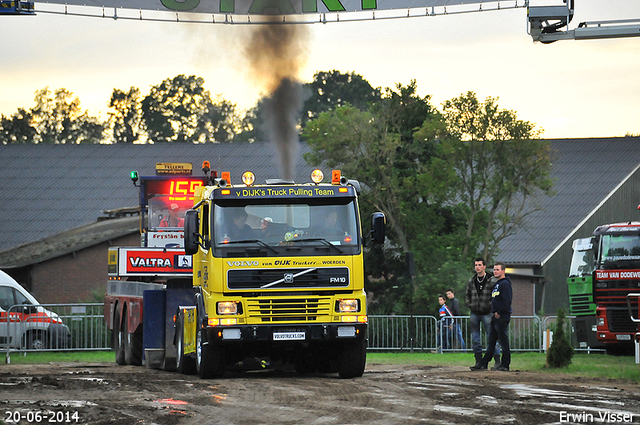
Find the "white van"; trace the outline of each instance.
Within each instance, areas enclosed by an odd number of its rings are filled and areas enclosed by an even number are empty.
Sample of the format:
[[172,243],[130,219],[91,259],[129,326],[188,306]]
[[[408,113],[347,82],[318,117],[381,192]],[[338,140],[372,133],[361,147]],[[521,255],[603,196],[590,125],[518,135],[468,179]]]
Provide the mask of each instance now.
[[33,350],[70,348],[71,335],[69,330],[56,313],[50,311],[40,306],[38,301],[9,275],[0,270],[0,350],[7,348],[7,343],[11,349],[26,349]]

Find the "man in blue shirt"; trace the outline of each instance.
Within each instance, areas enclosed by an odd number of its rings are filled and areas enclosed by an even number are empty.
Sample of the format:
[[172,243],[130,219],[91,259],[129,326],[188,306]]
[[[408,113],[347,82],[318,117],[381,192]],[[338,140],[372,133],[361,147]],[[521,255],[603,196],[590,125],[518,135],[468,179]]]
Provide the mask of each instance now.
[[510,361],[511,361],[508,330],[509,325],[512,312],[512,285],[509,277],[505,275],[505,264],[497,261],[494,266],[494,275],[497,280],[492,292],[491,311],[491,326],[489,335],[489,339],[486,352],[481,362],[471,367],[470,370],[486,370],[489,362],[493,356],[496,341],[499,341],[502,348],[502,352],[501,365],[495,370],[504,371],[509,371]]

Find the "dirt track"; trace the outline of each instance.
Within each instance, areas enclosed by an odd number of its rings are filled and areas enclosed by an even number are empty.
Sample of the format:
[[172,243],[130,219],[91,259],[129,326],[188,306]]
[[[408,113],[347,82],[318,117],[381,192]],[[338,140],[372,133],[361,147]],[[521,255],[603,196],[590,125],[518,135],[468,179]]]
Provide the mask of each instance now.
[[[518,372],[472,372],[465,368],[368,364],[363,378],[343,380],[334,375],[298,375],[291,371],[228,372],[223,379],[209,380],[141,367],[100,364],[57,363],[48,365],[0,365],[0,411],[2,420],[16,418],[18,411],[24,418],[19,423],[50,423],[51,417],[58,423],[76,423],[75,412],[79,423],[94,424],[250,424],[457,424],[492,424],[608,423],[599,419],[610,412],[610,422],[624,423],[624,415],[634,423],[640,423],[640,386],[616,381],[598,382],[581,379],[568,383],[566,376]],[[572,414],[581,415],[584,419],[570,420]],[[36,412],[42,412],[43,416],[38,422]]]

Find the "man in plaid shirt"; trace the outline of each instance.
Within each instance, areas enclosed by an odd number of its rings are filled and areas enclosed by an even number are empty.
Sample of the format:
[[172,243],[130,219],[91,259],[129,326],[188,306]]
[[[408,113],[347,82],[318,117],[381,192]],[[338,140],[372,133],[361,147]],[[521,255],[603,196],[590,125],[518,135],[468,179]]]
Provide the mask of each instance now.
[[[465,296],[465,301],[470,310],[470,323],[472,342],[472,347],[476,363],[473,367],[477,367],[481,362],[483,354],[480,331],[480,322],[483,326],[483,331],[486,336],[491,326],[491,296],[496,280],[492,274],[486,272],[486,266],[484,258],[476,258],[474,262],[475,273],[469,280],[466,287]],[[500,347],[496,343],[494,354],[494,358],[496,362],[492,370],[500,366]]]

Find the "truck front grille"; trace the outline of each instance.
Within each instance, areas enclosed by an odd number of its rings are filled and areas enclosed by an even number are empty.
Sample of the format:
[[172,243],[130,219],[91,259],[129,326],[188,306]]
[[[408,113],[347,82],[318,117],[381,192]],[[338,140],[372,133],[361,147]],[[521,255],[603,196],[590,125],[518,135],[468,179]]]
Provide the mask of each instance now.
[[[638,332],[638,325],[631,321],[628,309],[611,308],[607,308],[607,319],[610,332]],[[633,312],[637,316],[637,310]]]
[[319,316],[329,316],[331,305],[331,299],[327,297],[297,297],[295,298],[276,298],[264,299],[260,298],[247,300],[248,311],[250,320],[258,319],[262,322],[268,323],[279,322],[311,322],[319,320]]

